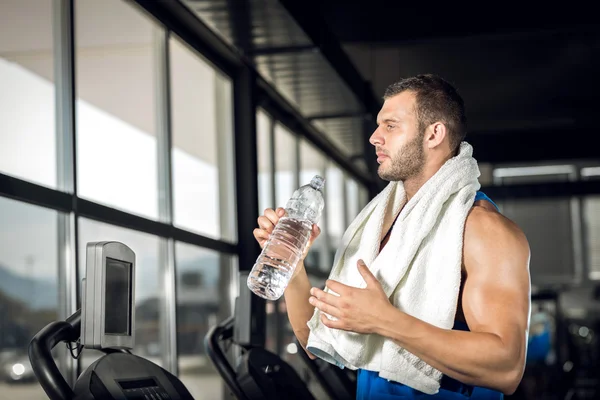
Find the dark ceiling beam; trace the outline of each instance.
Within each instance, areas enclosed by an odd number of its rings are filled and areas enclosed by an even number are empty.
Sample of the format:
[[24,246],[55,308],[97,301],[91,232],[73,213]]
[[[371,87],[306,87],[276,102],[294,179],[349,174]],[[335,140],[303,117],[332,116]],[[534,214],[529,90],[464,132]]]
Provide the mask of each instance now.
[[600,160],[600,152],[596,146],[590,145],[590,140],[588,132],[596,132],[585,127],[568,128],[541,130],[530,130],[503,132],[480,132],[468,134],[466,140],[474,147],[474,156],[478,161],[496,164],[503,163],[521,163],[544,161],[587,159],[593,159]]
[[349,112],[343,112],[331,114],[330,113],[324,114],[318,114],[310,115],[305,118],[310,121],[315,120],[339,119],[342,118],[361,118],[365,117],[365,114],[361,112],[351,111]]
[[249,54],[253,52],[253,47],[251,27],[252,24],[249,5],[247,1],[226,0],[228,7],[228,13],[229,23],[231,27],[235,44],[240,49],[246,54]]
[[466,27],[464,29],[452,27],[429,30],[417,29],[406,30],[386,29],[373,29],[367,24],[363,24],[363,29],[357,29],[356,25],[346,26],[340,25],[335,28],[341,42],[346,44],[357,43],[373,43],[381,45],[413,45],[427,43],[442,43],[459,41],[505,40],[534,40],[541,37],[582,34],[581,32],[598,31],[598,25],[580,25],[551,28],[534,28],[484,27],[480,28]]
[[298,45],[296,46],[285,46],[269,47],[255,48],[252,53],[253,56],[276,55],[286,54],[309,53],[316,52],[318,51],[318,47],[314,45]]

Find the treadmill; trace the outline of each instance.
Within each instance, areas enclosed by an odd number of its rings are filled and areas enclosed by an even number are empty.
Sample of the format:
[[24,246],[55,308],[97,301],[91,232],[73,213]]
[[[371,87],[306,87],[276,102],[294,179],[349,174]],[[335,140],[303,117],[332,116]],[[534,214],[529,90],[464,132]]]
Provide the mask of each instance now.
[[[82,308],[64,321],[56,321],[49,324],[34,336],[29,346],[29,357],[34,373],[49,399],[54,400],[90,400],[109,399],[136,400],[141,399],[182,400],[193,400],[191,394],[177,377],[155,364],[130,352],[134,345],[135,319],[135,254],[130,248],[120,242],[89,242],[86,249],[86,277],[83,281]],[[82,373],[72,389],[59,371],[51,352],[61,341],[71,347],[74,343],[80,354],[83,348],[97,349],[105,353]]]
[[[253,344],[250,335],[250,317],[248,312],[240,307],[250,304],[251,291],[246,286],[248,272],[241,272],[239,276],[240,288],[240,295],[236,298],[234,315],[210,329],[205,338],[205,344],[208,356],[234,396],[240,400],[256,400],[261,399],[272,400],[289,399],[298,400],[303,399],[312,400],[314,397],[294,368],[278,356],[262,347]],[[303,358],[325,391],[332,400],[354,400],[356,396],[356,376],[354,371],[345,371],[322,360],[311,360],[299,345]]]

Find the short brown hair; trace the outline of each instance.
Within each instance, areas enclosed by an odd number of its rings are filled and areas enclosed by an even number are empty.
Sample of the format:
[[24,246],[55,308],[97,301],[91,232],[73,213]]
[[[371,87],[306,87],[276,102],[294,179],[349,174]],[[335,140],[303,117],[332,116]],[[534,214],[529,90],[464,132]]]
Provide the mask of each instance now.
[[449,140],[452,152],[457,153],[460,144],[464,139],[466,135],[466,116],[464,102],[462,98],[458,93],[455,87],[440,77],[432,74],[424,74],[400,80],[388,86],[383,97],[385,99],[395,96],[404,91],[410,91],[416,93],[416,113],[419,125],[420,132],[424,131],[426,127],[437,121],[443,122],[446,126],[449,132]]

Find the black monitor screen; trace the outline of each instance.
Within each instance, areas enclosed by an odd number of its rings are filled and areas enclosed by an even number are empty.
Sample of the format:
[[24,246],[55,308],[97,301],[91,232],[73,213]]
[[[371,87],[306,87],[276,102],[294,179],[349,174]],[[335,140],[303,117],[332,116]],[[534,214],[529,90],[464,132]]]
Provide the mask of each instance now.
[[107,258],[106,273],[105,314],[105,334],[120,335],[130,335],[130,331],[131,293],[131,264],[123,261]]

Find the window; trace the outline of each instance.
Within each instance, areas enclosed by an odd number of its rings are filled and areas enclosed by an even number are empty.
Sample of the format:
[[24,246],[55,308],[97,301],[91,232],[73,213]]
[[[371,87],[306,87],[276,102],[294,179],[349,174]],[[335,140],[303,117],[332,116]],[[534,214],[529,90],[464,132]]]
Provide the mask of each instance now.
[[[85,277],[86,263],[86,243],[100,241],[118,241],[128,246],[134,251],[136,258],[135,299],[135,347],[133,352],[162,366],[161,327],[159,322],[162,311],[161,303],[164,297],[164,289],[159,266],[159,237],[83,218],[79,218],[79,273],[81,278]],[[85,349],[82,354],[81,360],[82,368],[86,368],[102,354],[98,352]]]
[[[579,221],[580,208],[577,200],[569,198],[537,198],[535,199],[503,200],[498,202],[501,212],[516,223],[524,232],[528,240],[531,251],[530,270],[532,285],[542,287],[558,283],[573,282],[579,278],[580,260],[577,247],[580,230]],[[518,165],[496,168],[492,172],[495,184],[503,185],[518,184],[531,184],[549,182],[567,182],[577,179],[577,168],[573,165],[565,164],[563,165]]]
[[170,63],[172,134],[172,175],[174,224],[178,226],[213,238],[235,240],[235,229],[228,225],[229,220],[221,221],[222,216],[229,215],[236,211],[232,202],[234,181],[233,172],[232,107],[232,85],[229,79],[222,75],[179,39],[172,37],[170,41]]
[[[325,188],[327,208],[327,224],[329,239],[330,250],[334,255],[341,241],[341,239],[346,227],[345,216],[345,196],[343,175],[341,170],[331,162],[327,167],[326,176],[327,181]],[[331,258],[333,261],[333,254]]]
[[585,226],[585,234],[586,242],[584,243],[585,249],[584,255],[585,253],[587,256],[587,264],[589,272],[589,278],[595,280],[600,280],[600,196],[589,196],[583,200],[583,218]]
[[362,203],[359,192],[359,184],[353,179],[347,176],[345,180],[346,188],[346,199],[347,197],[346,206],[346,215],[347,225],[349,225],[359,213],[362,209]]
[[257,140],[258,175],[259,209],[259,216],[263,213],[266,208],[274,208],[273,199],[272,166],[272,153],[271,148],[272,144],[271,135],[271,128],[272,120],[264,111],[260,110],[257,114],[256,118]]
[[521,166],[497,168],[493,169],[493,179],[496,184],[526,184],[548,182],[567,181],[575,179],[577,168],[573,165],[542,165],[538,166]]
[[297,164],[296,159],[296,137],[288,130],[279,124],[275,125],[275,181],[276,207],[285,207],[289,199],[297,188],[296,173]]
[[154,219],[158,218],[158,197],[156,119],[157,112],[156,71],[154,36],[158,26],[129,2],[114,0],[77,0],[75,4],[76,82],[77,88],[76,113],[78,188],[80,196],[113,207]]
[[532,284],[538,286],[549,284],[565,282],[571,282],[575,277],[572,217],[572,205],[570,199],[536,199],[506,200],[499,203],[502,213],[516,223],[524,232],[528,240],[531,251],[530,269]]
[[329,191],[329,182],[325,174],[326,163],[326,159],[323,154],[307,141],[303,139],[300,142],[300,181],[301,185],[307,184],[316,174],[326,178],[324,189],[324,206],[323,213],[318,224],[321,229],[321,234],[314,242],[305,260],[308,267],[316,267],[326,269],[330,268],[329,261],[325,250],[327,246],[327,214],[329,207],[327,195]]
[[369,195],[367,188],[361,185],[359,185],[359,189],[360,209],[361,210],[368,204],[370,200]]
[[[28,346],[32,337],[49,323],[59,319],[59,282],[57,222],[59,214],[54,211],[0,197],[0,241],[2,248],[0,255],[0,378],[4,383],[0,384],[3,398],[47,399],[46,395],[35,379],[28,357]],[[26,384],[14,385],[19,381]]]
[[53,28],[53,0],[2,0],[0,4],[0,25],[3,33],[0,38],[0,87],[2,91],[0,98],[0,165],[0,172],[56,189],[57,181],[54,67]]
[[231,257],[184,243],[176,243],[175,256],[177,275],[177,332],[179,377],[195,398],[219,399],[223,397],[223,385],[221,377],[214,368],[205,351],[204,340],[209,329],[232,314],[233,294],[233,269],[237,270],[237,266],[232,261]]

